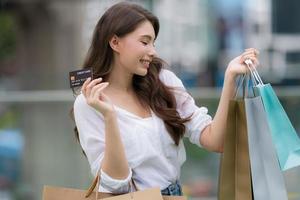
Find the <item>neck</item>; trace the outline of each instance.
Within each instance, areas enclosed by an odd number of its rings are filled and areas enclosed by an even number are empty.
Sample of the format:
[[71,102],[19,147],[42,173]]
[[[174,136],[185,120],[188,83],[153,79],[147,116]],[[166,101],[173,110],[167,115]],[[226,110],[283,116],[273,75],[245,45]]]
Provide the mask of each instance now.
[[133,74],[129,72],[123,67],[117,64],[113,64],[112,66],[112,70],[109,76],[107,81],[109,82],[109,88],[123,92],[128,92],[128,93],[133,91],[132,82]]

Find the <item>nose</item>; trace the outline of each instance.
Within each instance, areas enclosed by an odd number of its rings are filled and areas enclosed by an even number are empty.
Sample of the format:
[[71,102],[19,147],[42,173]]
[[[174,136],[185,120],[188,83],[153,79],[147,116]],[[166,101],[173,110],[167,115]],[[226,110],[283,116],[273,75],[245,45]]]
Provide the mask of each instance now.
[[151,46],[148,54],[149,54],[150,57],[156,57],[157,55],[157,53],[154,46]]

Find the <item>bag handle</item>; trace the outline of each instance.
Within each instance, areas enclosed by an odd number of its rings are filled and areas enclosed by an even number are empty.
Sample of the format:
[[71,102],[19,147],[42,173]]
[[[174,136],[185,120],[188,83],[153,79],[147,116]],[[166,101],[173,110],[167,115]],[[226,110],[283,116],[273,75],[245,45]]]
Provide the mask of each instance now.
[[247,74],[240,75],[235,88],[235,92],[234,99],[237,99],[238,97],[239,92],[241,89],[242,87],[242,95],[243,99],[247,97],[248,97],[248,91],[250,78],[248,73],[245,73]]
[[95,188],[97,188],[96,193],[96,199],[98,199],[99,185],[100,180],[101,168],[100,168],[97,173],[97,174],[92,183],[87,191],[86,196],[85,194],[85,198],[87,198],[91,195]]
[[264,85],[264,84],[256,68],[253,63],[250,59],[246,59],[248,60],[245,60],[245,62],[247,66],[250,71],[252,79],[253,79],[253,84],[254,82],[255,86],[260,85]]

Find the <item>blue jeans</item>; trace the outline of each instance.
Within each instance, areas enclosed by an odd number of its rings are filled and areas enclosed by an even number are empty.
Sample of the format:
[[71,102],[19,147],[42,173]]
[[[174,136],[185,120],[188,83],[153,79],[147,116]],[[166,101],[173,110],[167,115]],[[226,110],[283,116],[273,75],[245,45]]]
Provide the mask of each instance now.
[[180,184],[179,181],[175,181],[177,182],[173,183],[166,188],[162,190],[161,189],[161,193],[162,195],[171,196],[180,196],[184,195],[182,193],[182,189]]

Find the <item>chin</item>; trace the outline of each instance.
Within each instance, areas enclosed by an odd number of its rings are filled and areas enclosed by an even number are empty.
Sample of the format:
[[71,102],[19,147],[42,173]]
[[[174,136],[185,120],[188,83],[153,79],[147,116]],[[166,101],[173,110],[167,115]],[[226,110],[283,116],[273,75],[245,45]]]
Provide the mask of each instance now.
[[148,70],[146,69],[142,70],[140,70],[134,74],[141,76],[146,76],[148,74]]

